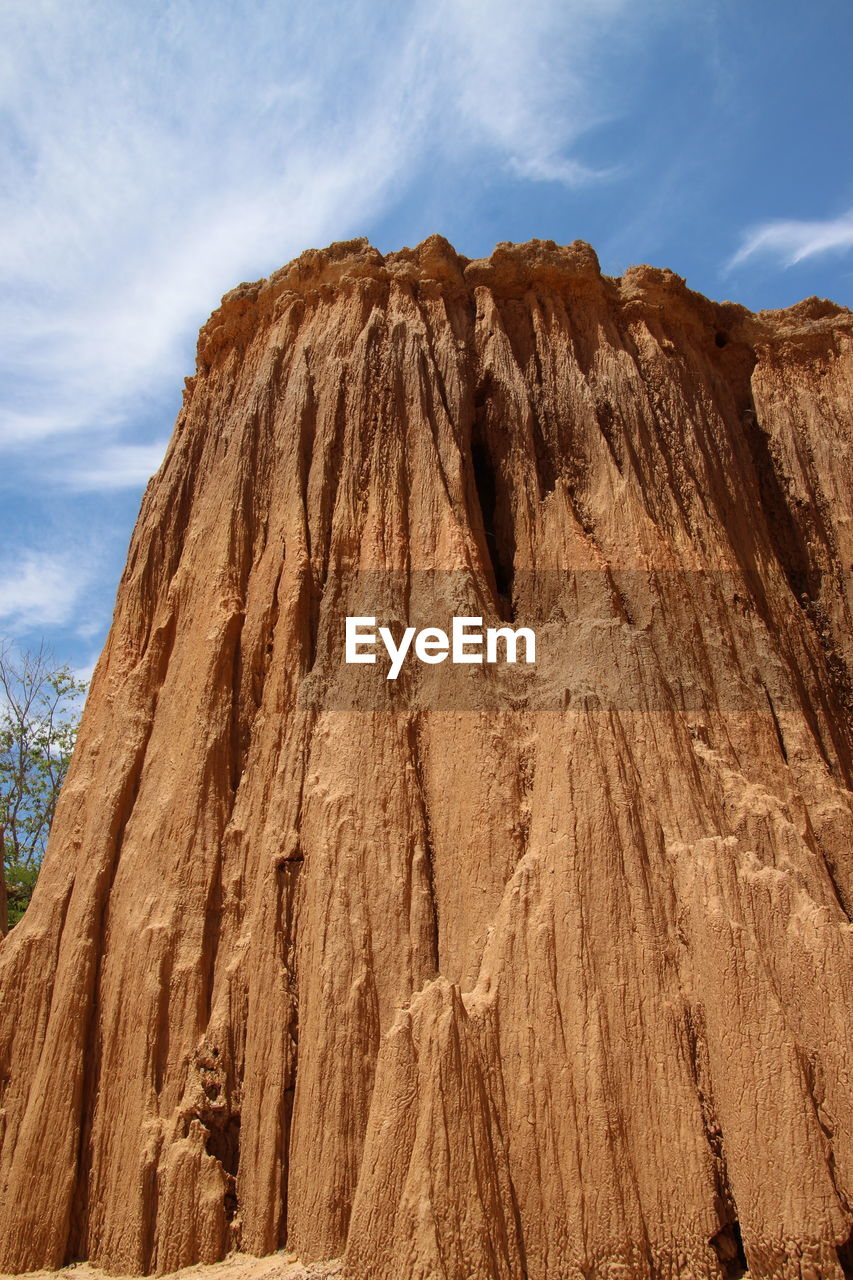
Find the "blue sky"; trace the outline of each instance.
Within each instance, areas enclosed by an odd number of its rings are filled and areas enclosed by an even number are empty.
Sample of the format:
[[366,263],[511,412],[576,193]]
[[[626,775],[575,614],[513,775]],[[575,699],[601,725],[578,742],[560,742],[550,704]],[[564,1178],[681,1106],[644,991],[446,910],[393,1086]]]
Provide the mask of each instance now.
[[709,297],[734,299],[754,308],[785,306],[813,293],[853,306],[853,2],[847,0],[525,0],[377,0],[229,3],[218,0],[3,0],[0,26],[0,636],[30,647],[45,638],[61,661],[85,672],[101,650],[144,482],[160,462],[194,358],[195,334],[222,294],[240,281],[266,275],[307,247],[364,234],[385,252],[441,231],[467,256],[487,255],[498,240],[589,239],[611,275],[638,261],[671,267]]

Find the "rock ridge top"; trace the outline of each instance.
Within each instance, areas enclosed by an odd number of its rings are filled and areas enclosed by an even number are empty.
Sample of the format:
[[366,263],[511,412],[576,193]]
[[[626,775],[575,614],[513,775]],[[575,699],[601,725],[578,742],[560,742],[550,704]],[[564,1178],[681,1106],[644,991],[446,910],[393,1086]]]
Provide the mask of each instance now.
[[307,295],[324,289],[353,287],[357,281],[439,288],[447,295],[472,297],[480,285],[503,297],[519,297],[529,290],[544,289],[560,294],[580,294],[589,289],[599,290],[614,305],[635,303],[670,308],[680,305],[691,308],[702,322],[733,330],[733,337],[753,344],[776,336],[841,327],[853,331],[853,312],[833,301],[811,297],[785,308],[753,312],[736,302],[715,302],[687,287],[685,279],[669,269],[643,265],[629,267],[621,277],[603,276],[596,251],[582,239],[563,246],[550,239],[534,239],[523,243],[499,242],[488,258],[471,259],[459,254],[443,236],[435,233],[416,246],[383,255],[364,237],[333,243],[324,249],[309,249],[265,279],[240,284],[228,292],[201,331],[199,349],[202,356],[210,336],[242,328],[247,309],[256,308],[259,316],[286,294]]

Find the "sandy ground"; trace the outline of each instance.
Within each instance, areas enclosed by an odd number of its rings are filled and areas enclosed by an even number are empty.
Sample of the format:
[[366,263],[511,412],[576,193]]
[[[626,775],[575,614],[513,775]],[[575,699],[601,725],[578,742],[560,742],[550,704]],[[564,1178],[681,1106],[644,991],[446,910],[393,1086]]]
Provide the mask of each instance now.
[[[342,1275],[342,1261],[334,1260],[304,1265],[292,1254],[283,1251],[266,1257],[258,1258],[243,1254],[232,1254],[220,1263],[194,1266],[170,1273],[157,1280],[331,1280]],[[105,1272],[86,1263],[77,1263],[52,1272],[45,1270],[26,1273],[27,1280],[116,1280]],[[5,1273],[0,1273],[0,1280],[14,1280]],[[750,1273],[746,1272],[740,1280],[750,1280]]]
[[[220,1263],[194,1266],[170,1273],[157,1280],[331,1280],[342,1275],[342,1260],[332,1260],[303,1265],[294,1254],[281,1251],[268,1257],[258,1258],[243,1254],[232,1254]],[[105,1272],[86,1263],[77,1263],[52,1272],[45,1270],[26,1273],[27,1280],[116,1280]],[[5,1273],[0,1273],[0,1280],[14,1280]],[[740,1280],[750,1280],[750,1273],[746,1272]]]
[[[244,1254],[232,1254],[220,1263],[192,1266],[169,1274],[161,1280],[257,1280],[330,1280],[341,1275],[342,1265],[339,1259],[303,1265],[294,1254],[283,1251],[260,1259]],[[56,1271],[43,1270],[26,1273],[28,1280],[113,1280],[106,1272],[83,1262],[64,1267]],[[4,1273],[0,1273],[0,1280],[12,1280]]]

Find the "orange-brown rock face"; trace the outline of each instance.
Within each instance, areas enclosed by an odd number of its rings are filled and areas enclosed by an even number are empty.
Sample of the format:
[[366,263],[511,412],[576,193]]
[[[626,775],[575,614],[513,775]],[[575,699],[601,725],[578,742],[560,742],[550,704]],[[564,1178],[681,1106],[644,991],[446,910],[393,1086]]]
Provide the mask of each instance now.
[[[164,466],[147,491],[39,887],[27,918],[0,944],[0,1270],[23,1270],[85,1256],[116,1272],[149,1272],[287,1245],[307,1260],[342,1256],[351,1280],[550,1280],[733,1277],[748,1263],[754,1277],[839,1278],[853,1266],[853,927],[853,811],[850,793],[853,316],[817,300],[759,316],[699,298],[670,273],[642,267],[607,280],[588,246],[532,242],[469,264],[438,238],[384,259],[361,241],[307,254],[268,281],[233,291],[201,333],[198,361]],[[345,616],[376,616],[379,625],[439,625],[463,615],[535,630],[536,666],[407,664],[395,682],[386,667],[343,663]]]

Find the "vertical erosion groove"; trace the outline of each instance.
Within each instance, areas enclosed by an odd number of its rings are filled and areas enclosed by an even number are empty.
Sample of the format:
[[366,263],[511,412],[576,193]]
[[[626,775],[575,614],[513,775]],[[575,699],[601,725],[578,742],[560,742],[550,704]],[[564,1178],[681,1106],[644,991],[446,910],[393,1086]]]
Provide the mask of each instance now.
[[[827,767],[832,770],[839,770],[849,786],[853,761],[848,725],[852,694],[850,674],[840,654],[836,652],[825,618],[821,598],[823,573],[810,545],[815,542],[826,544],[832,541],[819,517],[797,513],[782,466],[777,460],[770,435],[760,426],[751,393],[748,406],[742,411],[741,420],[753,467],[763,521],[772,552],[816,642],[816,653],[820,661],[821,697],[816,701],[807,693],[803,683],[803,673],[795,668],[792,672],[806,719]],[[779,627],[761,574],[750,564],[749,576],[755,601],[769,630],[774,631]]]
[[426,787],[424,782],[420,734],[420,723],[416,716],[409,721],[408,729],[409,751],[414,770],[425,846],[424,850],[425,870],[432,922],[433,957],[431,957],[433,970],[437,975],[440,971],[440,939],[438,905],[435,881],[435,857]]
[[280,1166],[280,1194],[281,1213],[278,1228],[278,1243],[281,1248],[287,1243],[288,1225],[288,1185],[290,1144],[298,1064],[299,1018],[298,984],[295,969],[295,924],[299,886],[305,858],[298,844],[287,858],[280,861],[277,868],[278,907],[276,926],[282,970],[288,985],[289,1007],[289,1026],[286,1047],[288,1058],[286,1065],[285,1086],[281,1100],[280,1132],[283,1157]]
[[[306,504],[305,522],[311,548],[308,611],[306,671],[311,671],[316,663],[320,617],[325,586],[330,573],[334,571],[331,564],[334,516],[342,474],[341,456],[347,439],[347,378],[345,369],[338,380],[332,426],[329,439],[325,442],[320,460],[322,467],[322,484],[319,500],[319,510],[312,513]],[[317,536],[312,540],[310,533],[312,514],[316,521]],[[318,459],[316,447],[312,469]]]
[[598,393],[595,401],[594,410],[597,423],[608,449],[615,467],[621,472],[624,465],[624,447],[625,433],[620,428],[617,415],[610,399]]
[[488,403],[489,383],[477,395],[471,438],[471,458],[474,482],[480,511],[487,558],[487,570],[493,582],[498,615],[505,621],[513,618],[513,595],[515,540],[512,499],[510,484],[505,474],[506,458],[505,448],[500,448],[496,429],[490,424]]
[[742,415],[744,430],[752,457],[762,506],[773,551],[785,575],[792,593],[798,602],[805,598],[816,598],[820,584],[820,575],[811,563],[806,536],[791,511],[789,499],[772,450],[770,438],[760,426],[754,407],[748,407]]
[[534,445],[535,463],[539,497],[543,499],[553,492],[559,474],[552,448],[547,438],[541,412],[534,409],[532,417],[532,432]]
[[92,1167],[92,1130],[100,1070],[100,1050],[98,1034],[99,993],[104,955],[104,942],[112,889],[118,869],[125,832],[136,802],[161,690],[165,680],[176,635],[177,619],[173,610],[164,625],[150,634],[150,646],[157,645],[152,661],[150,704],[143,735],[127,773],[116,807],[117,824],[111,843],[111,857],[97,878],[94,893],[97,924],[90,944],[95,956],[87,989],[80,1098],[81,1112],[79,1120],[76,1166],[77,1174],[71,1207],[67,1247],[68,1257],[86,1257],[89,1222],[89,1184]]
[[722,1130],[718,1120],[711,1084],[702,1012],[686,1006],[684,1016],[684,1025],[689,1067],[699,1104],[705,1138],[711,1155],[715,1186],[715,1199],[720,1228],[709,1241],[720,1262],[727,1280],[738,1280],[747,1269],[736,1205],[729,1180]]
[[[843,667],[841,556],[851,517],[846,491],[848,348],[853,319],[822,304],[757,315],[704,301],[650,267],[611,281],[583,247],[503,245],[490,262],[464,263],[438,242],[386,259],[359,242],[312,254],[266,283],[237,290],[204,333],[198,376],[165,466],[147,493],[119,595],[109,654],[80,735],[81,787],[60,817],[50,856],[74,888],[64,921],[44,879],[25,929],[0,944],[3,997],[22,991],[3,1027],[0,1085],[11,1179],[0,1217],[5,1263],[18,1272],[76,1256],[117,1271],[210,1262],[231,1247],[267,1253],[286,1244],[316,1262],[344,1246],[354,1188],[363,1245],[352,1280],[592,1277],[738,1277],[816,1271],[853,1278],[853,1241],[840,1028],[851,1023],[846,922],[828,894],[820,853],[849,909],[851,821],[841,776]],[[392,576],[376,597],[377,624],[421,620],[427,598],[447,613],[540,618],[535,672],[465,671],[465,706],[433,707],[425,680],[400,681],[381,709],[336,711],[341,617],[369,610],[365,571]],[[709,562],[735,568],[737,594],[701,585],[692,570]],[[676,685],[688,694],[695,751],[667,694]],[[788,1067],[801,1050],[803,1082]],[[729,679],[734,713],[718,694]]]

